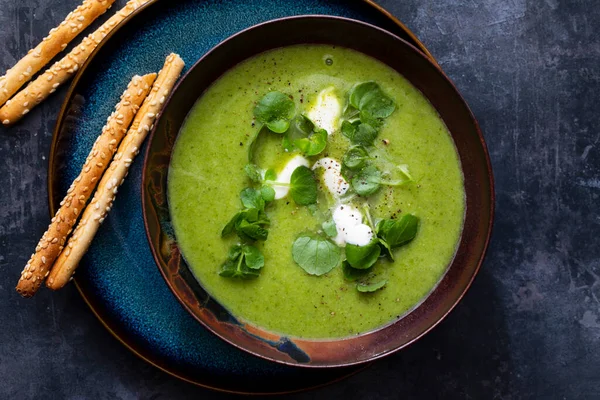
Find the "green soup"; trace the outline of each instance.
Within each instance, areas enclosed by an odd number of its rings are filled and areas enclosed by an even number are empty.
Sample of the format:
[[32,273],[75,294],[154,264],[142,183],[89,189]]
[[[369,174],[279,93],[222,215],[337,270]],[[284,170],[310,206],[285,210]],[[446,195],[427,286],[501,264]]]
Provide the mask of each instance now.
[[[394,321],[418,305],[438,283],[453,258],[462,230],[465,197],[462,173],[454,144],[441,118],[423,95],[398,73],[375,59],[351,50],[332,46],[306,45],[278,49],[261,54],[229,70],[202,95],[190,112],[174,147],[168,181],[168,200],[175,233],[183,255],[198,280],[209,293],[239,319],[283,335],[308,338],[337,338],[363,333]],[[343,104],[353,84],[374,80],[397,104],[396,110],[384,123],[376,143],[395,163],[408,165],[416,182],[398,187],[384,187],[368,200],[373,214],[384,219],[410,212],[420,218],[418,234],[412,242],[396,251],[394,262],[384,261],[379,268],[389,281],[385,288],[372,293],[361,293],[355,290],[355,283],[346,281],[339,266],[323,276],[310,276],[292,260],[292,244],[300,232],[313,230],[323,222],[306,207],[299,207],[289,198],[274,201],[267,206],[271,222],[268,239],[258,245],[265,257],[265,265],[258,278],[251,280],[226,279],[217,274],[231,245],[239,241],[236,237],[221,238],[221,231],[233,215],[240,210],[239,192],[250,184],[243,170],[247,162],[247,145],[257,129],[253,120],[253,110],[257,102],[265,93],[276,90],[292,96],[298,111],[309,109],[322,89],[333,86]],[[280,134],[262,135],[256,161],[265,168],[280,168],[291,156],[282,149]],[[340,161],[350,142],[339,131],[330,136],[325,154]],[[319,207],[327,208],[321,196]]]

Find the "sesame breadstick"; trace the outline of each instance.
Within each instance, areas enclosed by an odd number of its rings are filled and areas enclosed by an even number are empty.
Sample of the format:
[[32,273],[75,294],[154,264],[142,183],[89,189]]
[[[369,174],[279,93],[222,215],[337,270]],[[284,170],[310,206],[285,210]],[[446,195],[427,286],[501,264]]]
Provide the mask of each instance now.
[[156,74],[149,74],[142,77],[138,76],[134,77],[121,97],[121,101],[116,105],[115,110],[108,119],[100,135],[94,144],[79,175],[72,184],[68,191],[50,225],[38,244],[34,253],[22,272],[16,289],[24,298],[33,296],[49,272],[50,268],[63,248],[67,236],[70,232],[91,194],[108,165],[118,146],[143,101],[149,92],[151,86],[156,78]]
[[32,76],[39,71],[55,56],[60,52],[66,48],[67,44],[92,23],[97,18],[104,13],[111,7],[115,0],[85,0],[80,6],[68,15],[64,21],[57,27],[52,29],[44,39],[12,68],[8,70],[4,76],[0,77],[0,106],[4,104],[12,95],[16,93],[21,86],[31,79]]
[[163,105],[166,97],[173,87],[179,76],[184,66],[183,60],[177,54],[171,54],[167,58],[164,66],[153,86],[152,90],[142,106],[126,136],[120,146],[109,168],[101,179],[96,192],[91,202],[86,208],[78,225],[65,248],[59,256],[51,271],[46,283],[49,288],[55,290],[62,288],[70,279],[83,256],[89,247],[99,227],[112,207],[118,188],[123,182],[133,159],[138,153],[141,146]]
[[131,0],[120,10],[93,33],[88,36],[68,54],[18,93],[0,109],[0,120],[5,126],[15,123],[46,98],[73,75],[80,68],[104,37],[124,19],[141,6],[152,0]]

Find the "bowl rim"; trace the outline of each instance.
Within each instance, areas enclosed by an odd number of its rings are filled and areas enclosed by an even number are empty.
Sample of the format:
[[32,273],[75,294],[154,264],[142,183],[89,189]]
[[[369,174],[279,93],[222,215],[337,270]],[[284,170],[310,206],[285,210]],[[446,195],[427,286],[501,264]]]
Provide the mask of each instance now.
[[[168,287],[187,312],[212,333],[221,339],[239,349],[261,358],[277,363],[295,367],[308,368],[336,368],[363,365],[394,353],[412,344],[421,338],[442,322],[464,297],[480,270],[488,249],[493,227],[495,212],[495,188],[493,171],[488,149],[479,125],[472,111],[455,85],[443,71],[438,63],[434,61],[417,47],[389,31],[367,22],[345,17],[315,14],[306,14],[277,18],[260,23],[244,29],[233,34],[214,46],[195,62],[179,80],[167,97],[163,108],[157,117],[148,139],[148,144],[144,155],[141,190],[142,208],[145,232],[155,262]],[[459,295],[449,303],[447,310],[425,329],[417,335],[403,344],[365,359],[332,364],[314,364],[289,361],[275,358],[249,349],[215,331],[211,325],[202,319],[189,307],[168,277],[166,271],[161,266],[161,260],[153,243],[147,218],[149,206],[145,195],[147,184],[147,172],[153,140],[161,118],[174,96],[187,78],[205,59],[209,57],[223,45],[253,30],[272,24],[304,19],[320,19],[334,21],[344,21],[348,23],[362,25],[367,28],[375,30],[400,42],[418,57],[435,68],[436,72],[449,84],[468,113],[469,119],[477,135],[488,171],[487,176],[489,187],[489,200],[490,206],[488,211],[489,219],[485,232],[481,232],[485,237],[480,255],[469,279]],[[383,325],[355,336],[329,339],[312,339],[296,338],[302,341],[317,343],[328,343],[345,341],[376,333],[396,324],[406,318],[418,309],[431,296],[442,281],[453,264],[456,256],[456,252],[446,270],[440,277],[429,293],[398,319],[393,320]],[[240,63],[225,68],[218,79],[231,69]],[[457,253],[461,242],[464,230],[464,226],[457,245]],[[245,60],[255,56],[265,51],[258,51]],[[468,212],[465,200],[465,215],[464,224]],[[455,139],[451,133],[452,140],[456,147]],[[282,334],[280,338],[287,338]],[[194,275],[200,286],[201,284]]]

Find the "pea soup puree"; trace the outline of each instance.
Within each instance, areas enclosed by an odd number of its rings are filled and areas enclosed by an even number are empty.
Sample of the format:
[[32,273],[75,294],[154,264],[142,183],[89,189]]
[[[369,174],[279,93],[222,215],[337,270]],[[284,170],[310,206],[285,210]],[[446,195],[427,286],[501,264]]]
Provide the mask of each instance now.
[[364,333],[397,320],[416,306],[435,288],[452,260],[462,231],[465,207],[463,177],[457,153],[448,130],[428,100],[399,73],[371,57],[349,49],[322,45],[301,45],[265,52],[230,69],[202,95],[189,113],[174,146],[168,180],[168,200],[175,234],[183,255],[200,284],[238,319],[286,336],[309,338],[338,338]]

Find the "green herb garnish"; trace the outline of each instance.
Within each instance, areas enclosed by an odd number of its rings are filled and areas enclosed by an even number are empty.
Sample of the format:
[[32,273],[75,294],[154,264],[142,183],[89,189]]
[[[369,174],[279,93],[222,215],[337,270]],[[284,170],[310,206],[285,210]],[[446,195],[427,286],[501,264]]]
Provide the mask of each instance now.
[[293,172],[290,179],[290,190],[289,192],[293,200],[299,205],[308,205],[316,203],[317,197],[317,183],[312,170],[304,166],[299,166]]
[[260,189],[262,197],[265,201],[265,202],[269,202],[274,201],[276,193],[274,189],[272,187],[268,186],[264,186]]
[[264,257],[256,247],[244,244],[238,244],[231,247],[229,252],[227,261],[222,266],[219,275],[225,277],[244,279],[252,279],[259,276],[259,271],[264,265]]
[[288,96],[280,92],[274,91],[268,93],[260,99],[254,110],[254,115],[258,121],[266,125],[269,130],[276,133],[283,133],[287,131],[290,125],[290,120],[294,117],[295,109],[295,104]]
[[356,287],[359,292],[366,293],[374,292],[378,290],[383,288],[387,283],[387,279],[386,279],[373,283],[363,283],[361,282],[357,283]]
[[226,237],[235,231],[240,238],[247,241],[260,240],[266,240],[269,231],[264,227],[269,225],[270,221],[265,212],[265,207],[268,200],[263,197],[263,191],[252,188],[245,188],[240,194],[240,196],[244,209],[236,214],[226,225],[221,232],[221,236]]
[[378,237],[386,252],[391,257],[392,261],[394,258],[392,250],[408,243],[413,240],[417,233],[419,221],[418,217],[408,213],[398,220],[386,219],[379,222],[377,232]]
[[[368,165],[364,167],[357,173],[351,177],[350,182],[352,187],[356,192],[358,194],[362,196],[369,196],[377,192],[377,191],[381,185],[386,186],[400,186],[412,181],[411,177],[406,166],[402,166],[403,168],[399,170],[401,175],[400,179],[392,180],[384,179],[384,174],[375,165]],[[346,173],[349,168],[344,165],[346,168]],[[385,173],[386,176],[389,173]]]
[[240,196],[241,200],[244,207],[250,209],[254,208],[260,210],[264,210],[266,202],[262,196],[261,191],[253,188],[246,188],[242,190]]
[[351,123],[345,120],[342,124],[342,132],[353,144],[365,146],[371,146],[377,137],[378,133],[374,127],[367,123],[363,123],[360,121],[356,121]]
[[362,196],[369,196],[375,193],[379,189],[381,181],[381,173],[374,165],[370,165],[363,168],[352,178],[350,183],[352,187],[356,192],[358,194]]
[[245,165],[244,170],[246,174],[251,181],[255,183],[261,183],[262,181],[262,174],[260,169],[254,164],[249,164]]
[[346,252],[346,259],[351,267],[357,269],[367,269],[373,266],[378,259],[381,252],[378,239],[374,238],[370,243],[364,246],[360,246],[349,244],[346,245],[345,254]]
[[342,271],[345,279],[349,281],[355,281],[369,274],[372,269],[358,269],[354,268],[349,264],[347,260],[344,260],[342,264]]
[[353,171],[362,169],[366,164],[367,160],[370,158],[366,149],[362,146],[352,146],[346,153],[343,158],[343,166]]
[[389,117],[394,111],[396,107],[394,102],[390,97],[386,95],[377,83],[371,81],[358,84],[351,89],[349,99],[351,105],[355,108],[360,111],[360,117],[362,122],[373,122],[380,123],[382,119]]
[[294,144],[304,155],[308,156],[312,156],[320,154],[325,148],[327,144],[328,135],[327,131],[323,129],[319,129],[311,134],[307,137],[295,140]]
[[326,239],[320,236],[302,235],[295,240],[292,247],[292,257],[297,264],[309,274],[319,276],[328,273],[340,263],[341,255],[341,250],[338,246]]
[[337,236],[337,228],[335,223],[333,220],[329,220],[322,223],[322,228],[324,232],[328,237],[332,238],[336,236]]
[[267,181],[274,181],[277,179],[277,175],[274,169],[268,169],[265,173],[264,180]]
[[292,122],[282,141],[282,145],[286,151],[290,152],[296,149],[300,150],[305,156],[313,156],[321,153],[325,148],[327,144],[328,135],[326,130],[316,128],[313,122],[307,117],[303,115],[298,115]]

